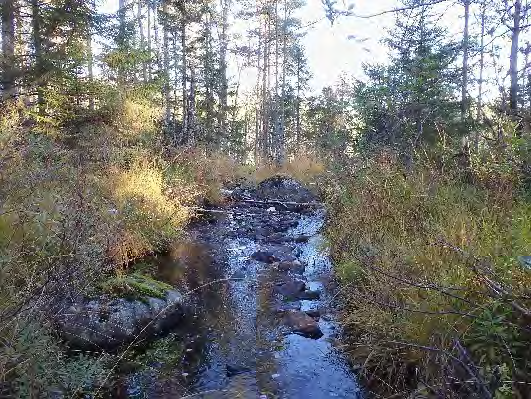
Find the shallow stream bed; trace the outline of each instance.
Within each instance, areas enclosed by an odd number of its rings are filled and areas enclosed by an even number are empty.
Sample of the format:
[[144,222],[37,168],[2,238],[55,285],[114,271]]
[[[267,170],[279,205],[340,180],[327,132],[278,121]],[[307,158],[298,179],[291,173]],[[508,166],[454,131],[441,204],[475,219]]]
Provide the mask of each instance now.
[[196,312],[187,323],[166,337],[155,352],[157,356],[147,356],[142,369],[123,373],[115,396],[126,398],[282,398],[305,399],[346,398],[353,399],[362,397],[356,376],[339,349],[340,330],[332,304],[334,289],[332,269],[320,231],[324,223],[324,210],[315,206],[295,212],[279,204],[273,206],[242,201],[224,208],[210,220],[198,223],[191,229],[189,242],[176,247],[170,254],[148,260],[157,278],[188,291],[188,298]]

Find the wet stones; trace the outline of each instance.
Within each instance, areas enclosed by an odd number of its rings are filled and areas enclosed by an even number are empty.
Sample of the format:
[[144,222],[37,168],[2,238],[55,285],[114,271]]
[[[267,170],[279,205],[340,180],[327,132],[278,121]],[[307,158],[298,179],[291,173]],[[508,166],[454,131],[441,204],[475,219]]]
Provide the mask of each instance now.
[[286,235],[281,232],[277,232],[271,234],[266,237],[265,236],[265,241],[272,243],[278,244],[282,244],[282,243],[291,241],[291,238],[286,236]]
[[283,296],[286,298],[293,298],[297,299],[306,289],[306,285],[304,281],[298,280],[288,280],[288,281],[280,283],[274,286],[274,292]]
[[301,305],[300,301],[293,301],[291,302],[286,302],[278,303],[274,308],[275,313],[279,314],[283,314],[287,312],[294,311],[300,311],[301,309]]
[[301,280],[292,279],[288,278],[281,281],[276,284],[273,288],[273,292],[282,296],[288,300],[316,300],[320,298],[320,292],[315,290],[306,290],[306,283]]
[[297,298],[303,300],[316,300],[320,299],[320,291],[314,290],[309,290],[300,293]]
[[294,261],[290,261],[278,262],[274,265],[278,271],[283,272],[297,274],[301,275],[305,272],[305,267],[300,261],[296,260]]
[[306,310],[305,313],[309,316],[315,319],[321,318],[320,317],[321,313],[320,309],[309,309],[311,310]]
[[293,254],[294,249],[288,246],[277,245],[279,246],[271,246],[266,249],[259,250],[252,254],[251,258],[256,260],[260,262],[271,264],[277,262],[290,261],[294,261],[298,258]]
[[277,175],[262,181],[258,186],[256,191],[258,198],[269,200],[273,199],[288,202],[292,202],[307,203],[316,201],[316,196],[299,182],[289,177],[285,176]]
[[320,328],[318,322],[307,314],[303,312],[299,311],[289,311],[284,314],[283,318],[283,322],[293,333],[309,338],[314,339],[318,339],[322,337],[323,333]]
[[131,342],[138,337],[147,338],[175,326],[184,320],[186,310],[182,295],[174,290],[168,290],[164,298],[145,298],[141,300],[114,299],[102,298],[90,300],[85,298],[67,307],[64,311],[57,315],[55,321],[61,336],[73,347],[83,349],[113,349],[125,343]]
[[304,235],[302,235],[295,237],[294,240],[295,243],[305,243],[309,241],[309,237]]
[[271,264],[280,261],[272,252],[259,250],[251,255],[251,258],[260,262]]
[[241,374],[250,372],[251,370],[250,368],[238,365],[236,365],[226,364],[226,374],[229,378],[230,377]]

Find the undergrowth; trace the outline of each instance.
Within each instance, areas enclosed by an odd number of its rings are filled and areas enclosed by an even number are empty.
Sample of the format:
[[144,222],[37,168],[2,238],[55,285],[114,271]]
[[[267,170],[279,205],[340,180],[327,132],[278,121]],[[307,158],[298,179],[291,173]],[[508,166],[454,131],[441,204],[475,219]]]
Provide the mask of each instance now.
[[[136,259],[167,249],[183,235],[184,228],[193,214],[193,209],[207,194],[209,183],[200,179],[200,172],[189,176],[184,171],[185,160],[169,156],[165,150],[165,139],[154,122],[158,111],[133,97],[125,100],[114,112],[113,121],[101,119],[48,133],[40,127],[27,125],[22,104],[12,104],[2,109],[0,122],[0,397],[5,389],[13,397],[47,397],[54,389],[70,395],[91,384],[78,382],[73,372],[65,371],[62,384],[51,370],[61,371],[62,361],[67,369],[95,367],[103,375],[107,366],[96,358],[89,357],[78,360],[65,355],[67,349],[55,335],[52,323],[54,314],[62,311],[63,299],[102,292],[128,296],[160,296],[168,287],[145,276],[130,274],[129,269]],[[58,354],[50,357],[34,356],[45,344]],[[206,158],[196,159],[196,168],[207,164]],[[86,378],[91,379],[96,374],[87,372]],[[26,335],[30,327],[34,334]]]
[[328,196],[331,212],[327,233],[342,285],[340,293],[345,306],[344,319],[348,338],[349,356],[361,367],[370,387],[403,398],[413,393],[418,397],[430,397],[434,395],[472,397],[486,389],[497,398],[528,397],[531,369],[529,362],[528,300],[531,272],[520,265],[518,256],[531,254],[531,204],[519,188],[518,176],[495,171],[483,160],[476,170],[473,164],[466,173],[451,165],[442,166],[429,162],[418,162],[413,170],[406,170],[389,150],[361,164],[339,177]]

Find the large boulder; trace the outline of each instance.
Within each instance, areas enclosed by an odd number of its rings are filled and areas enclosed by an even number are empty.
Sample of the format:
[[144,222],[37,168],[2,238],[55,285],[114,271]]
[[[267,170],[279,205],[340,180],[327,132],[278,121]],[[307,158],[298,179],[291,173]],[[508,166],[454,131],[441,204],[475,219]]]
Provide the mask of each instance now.
[[61,334],[72,347],[83,349],[113,349],[123,344],[132,342],[138,338],[145,338],[157,334],[174,326],[184,319],[185,311],[182,294],[174,290],[168,290],[163,298],[144,298],[140,300],[130,300],[119,298],[82,299],[68,306],[56,316],[56,323]]
[[295,179],[285,176],[277,175],[263,181],[258,184],[257,195],[260,199],[267,200],[278,200],[284,202],[290,202],[307,203],[316,202],[317,198],[312,192]]

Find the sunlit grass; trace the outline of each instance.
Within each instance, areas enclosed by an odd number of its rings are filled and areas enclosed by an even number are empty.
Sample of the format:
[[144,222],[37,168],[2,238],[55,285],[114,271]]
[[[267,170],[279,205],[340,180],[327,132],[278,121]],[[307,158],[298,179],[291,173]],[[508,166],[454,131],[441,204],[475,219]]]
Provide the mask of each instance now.
[[270,177],[280,174],[292,177],[302,182],[309,184],[314,183],[322,175],[326,172],[326,166],[324,162],[315,156],[308,154],[302,153],[294,156],[286,161],[281,167],[274,164],[257,165],[254,175],[256,182],[262,181]]
[[[477,320],[484,317],[483,308],[495,315],[501,311],[498,305],[504,300],[491,295],[475,268],[478,261],[490,266],[500,282],[508,285],[513,295],[525,295],[531,283],[531,273],[520,266],[517,259],[519,255],[531,253],[531,207],[525,199],[503,185],[498,193],[494,187],[467,184],[452,176],[445,176],[419,166],[407,176],[399,163],[390,159],[375,158],[366,168],[352,173],[329,199],[333,211],[327,232],[333,254],[338,263],[338,273],[345,285],[343,296],[346,303],[345,321],[355,353],[362,354],[357,361],[364,363],[370,375],[379,365],[393,372],[397,387],[408,377],[399,371],[404,364],[415,364],[420,367],[422,379],[436,383],[441,376],[441,370],[432,358],[432,353],[411,347],[396,348],[386,342],[399,341],[451,351],[453,339],[457,338],[468,344],[477,343],[474,358],[485,370],[494,363],[508,365],[512,363],[511,357],[520,358],[522,353],[518,348],[523,339],[520,331],[508,333],[508,342],[493,341],[489,333],[477,331]],[[464,299],[458,299],[430,286],[457,288],[452,293]],[[489,362],[484,357],[496,347],[497,358]],[[370,361],[359,348],[366,345],[371,353]],[[510,313],[508,318],[517,324],[520,314]]]

